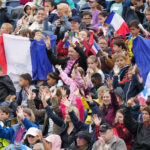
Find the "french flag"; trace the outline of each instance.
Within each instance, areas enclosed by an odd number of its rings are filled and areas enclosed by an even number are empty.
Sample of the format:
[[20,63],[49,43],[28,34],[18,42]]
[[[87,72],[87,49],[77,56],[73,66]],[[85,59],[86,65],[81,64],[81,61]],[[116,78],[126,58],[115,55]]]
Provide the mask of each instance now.
[[141,105],[144,105],[145,104],[150,93],[149,94],[150,89],[148,88],[146,88],[138,94],[137,98],[138,98]]
[[[47,56],[46,50],[46,46],[44,42],[44,40],[38,41],[31,39],[23,37],[12,35],[5,34],[1,36],[0,37],[0,67],[1,65],[3,69],[3,73],[12,76],[18,76],[22,74],[27,73],[31,74],[33,78],[33,80],[46,80],[46,77],[48,73],[53,71],[53,67],[50,62]],[[56,36],[51,36],[51,41],[52,47],[53,49],[56,41]]]
[[111,12],[110,14],[105,21],[105,23],[111,24],[114,28],[116,32],[117,35],[125,35],[131,31],[129,30],[128,26],[124,20],[121,16],[114,12]]

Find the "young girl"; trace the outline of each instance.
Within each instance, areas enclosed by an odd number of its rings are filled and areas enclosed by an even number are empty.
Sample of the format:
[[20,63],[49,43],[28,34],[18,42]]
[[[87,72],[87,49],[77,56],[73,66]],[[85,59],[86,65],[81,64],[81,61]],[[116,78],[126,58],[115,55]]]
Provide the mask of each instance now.
[[21,29],[25,29],[29,27],[35,20],[33,14],[34,16],[36,6],[32,3],[30,2],[26,3],[26,5],[24,7],[24,16],[17,22],[17,26],[16,29],[18,29],[19,32]]
[[116,114],[115,120],[114,122],[114,126],[113,130],[114,134],[115,135],[120,138],[122,138],[125,142],[128,150],[131,148],[132,140],[132,135],[125,126],[124,123],[124,116],[123,109],[119,109]]
[[99,60],[96,56],[92,55],[90,56],[89,56],[87,60],[88,68],[87,75],[89,78],[90,79],[92,74],[97,73],[99,73],[101,75],[102,79],[102,83],[104,83],[105,76],[104,75],[104,74],[101,69],[101,65]]
[[76,104],[76,98],[80,97],[78,98],[82,97],[81,96],[79,92],[80,87],[82,90],[84,87],[84,80],[82,79],[80,74],[78,70],[77,69],[77,65],[75,65],[73,70],[71,74],[71,78],[69,77],[68,76],[63,70],[62,72],[62,69],[60,65],[56,65],[56,68],[59,70],[60,74],[61,75],[59,75],[66,85],[67,84],[69,87],[70,85],[70,93],[69,100],[73,103],[71,104]]
[[99,24],[100,31],[99,36],[103,36],[112,37],[114,30],[114,28],[110,25],[106,23],[105,22],[105,21],[107,18],[109,14],[105,11],[102,11],[98,16],[99,21],[100,25]]
[[58,75],[56,72],[51,72],[53,73],[49,73],[47,76],[47,83],[50,89],[50,91],[54,90],[54,89],[62,86],[63,84]]
[[32,85],[31,86],[32,79],[31,75],[27,73],[25,74],[20,75],[20,79],[19,84],[21,88],[21,90],[20,90],[17,102],[19,106],[20,105],[26,107],[27,106],[27,102],[28,90],[32,90],[36,88]]
[[[89,32],[88,30],[81,30],[79,33],[79,38],[78,38],[81,45],[84,46],[84,49],[87,56],[93,55],[97,55],[96,54],[93,48],[93,45],[96,44],[94,37],[94,36],[93,32]],[[98,45],[97,46],[98,48]]]

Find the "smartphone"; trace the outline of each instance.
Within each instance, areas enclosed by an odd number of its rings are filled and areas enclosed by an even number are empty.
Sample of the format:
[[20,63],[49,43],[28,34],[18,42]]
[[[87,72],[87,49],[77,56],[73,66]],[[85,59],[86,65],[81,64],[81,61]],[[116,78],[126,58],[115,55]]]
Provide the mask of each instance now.
[[69,32],[69,36],[73,36],[71,37],[75,36],[75,32]]
[[60,20],[60,24],[64,24],[66,22],[62,20],[61,22]]

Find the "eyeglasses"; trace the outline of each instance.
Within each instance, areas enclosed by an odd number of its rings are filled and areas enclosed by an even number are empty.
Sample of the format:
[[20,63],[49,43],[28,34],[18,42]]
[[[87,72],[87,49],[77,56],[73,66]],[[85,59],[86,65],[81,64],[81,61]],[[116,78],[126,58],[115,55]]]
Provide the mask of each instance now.
[[91,18],[82,18],[86,20],[86,19],[89,20],[93,18]]

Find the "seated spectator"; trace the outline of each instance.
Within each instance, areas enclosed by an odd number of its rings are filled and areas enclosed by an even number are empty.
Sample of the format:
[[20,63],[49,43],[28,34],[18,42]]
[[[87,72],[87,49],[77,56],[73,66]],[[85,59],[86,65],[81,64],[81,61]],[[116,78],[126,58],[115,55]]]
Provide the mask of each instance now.
[[92,147],[91,134],[87,131],[81,131],[76,134],[74,143],[68,148],[70,149],[74,149],[72,150],[79,149],[85,149],[90,150]]
[[16,124],[12,126],[9,128],[7,128],[0,126],[0,130],[1,134],[0,133],[0,138],[4,139],[4,138],[9,140],[11,144],[16,143],[20,143],[23,138],[24,135],[26,131],[27,130],[31,127],[35,127],[38,128],[38,127],[35,123],[34,125],[35,118],[33,113],[31,109],[26,108],[22,109],[20,106],[17,111],[17,114],[18,124]]
[[92,15],[92,24],[94,25],[98,25],[99,24],[98,15],[101,11],[97,9],[98,4],[96,0],[89,0],[88,2],[90,9],[90,11]]
[[13,31],[13,26],[9,23],[3,23],[0,30],[0,35],[5,34],[11,34]]
[[[114,65],[115,63],[114,70],[119,70],[118,71],[118,82],[122,81],[125,77],[126,79],[126,77],[129,67],[126,63],[126,55],[122,53],[117,53],[119,54],[114,55]],[[114,73],[115,71],[112,72]]]
[[[131,105],[132,105],[131,101],[128,101],[126,109],[124,111],[124,123],[126,128],[135,136],[133,144],[131,149],[137,149],[142,148],[143,150],[143,145],[145,145],[145,150],[148,150],[150,146],[149,143],[149,129],[150,113],[150,109],[149,107],[145,107],[143,110],[143,122],[141,122],[139,123],[134,120],[133,119],[131,113]],[[144,133],[146,134],[143,134]]]
[[85,53],[84,53],[82,49],[78,44],[76,45],[71,41],[73,40],[68,41],[70,42],[69,50],[68,48],[68,54],[69,58],[64,59],[60,59],[55,56],[54,55],[51,49],[50,41],[48,40],[44,43],[46,43],[47,49],[47,54],[50,61],[53,65],[56,65],[57,64],[62,66],[62,70],[63,68],[65,73],[66,72],[69,75],[71,75],[72,70],[75,64],[78,63],[80,67],[82,67],[86,73],[86,71],[87,67],[86,62],[87,57]]
[[33,37],[32,34],[31,30],[27,29],[23,29],[19,31],[19,35],[23,37],[32,38]]
[[104,75],[104,74],[101,69],[101,64],[99,60],[96,56],[92,55],[88,57],[87,62],[88,66],[88,70],[87,75],[90,80],[92,74],[97,73],[99,73],[101,75],[102,79],[102,83],[104,83],[105,76]]
[[39,8],[36,15],[36,19],[29,27],[30,30],[32,31],[36,29],[42,31],[44,30],[44,23],[43,25],[44,21],[44,17],[45,13],[44,8]]
[[113,129],[114,135],[124,140],[126,144],[128,150],[131,148],[132,140],[132,135],[127,129],[124,124],[124,116],[123,109],[119,109],[116,114],[115,120],[114,123],[113,127],[114,125]]
[[118,78],[119,69],[118,71],[116,70],[114,70],[115,76],[114,75],[113,87],[116,88],[120,86],[120,88],[121,86],[123,90],[125,95],[125,104],[129,98],[134,97],[143,90],[143,83],[142,85],[143,80],[138,73],[138,75],[135,74],[136,66],[133,67],[131,66],[128,71],[127,75],[127,79],[124,83],[122,82],[119,83]]
[[113,12],[111,11],[115,12],[121,16],[122,16],[123,8],[123,0],[115,0],[115,3],[112,4],[110,8],[110,12]]
[[0,0],[0,27],[1,29],[2,24],[5,23],[9,23],[13,24],[13,22],[11,16],[8,14],[7,9],[8,8],[3,8],[1,7],[2,5],[2,0]]
[[68,4],[64,3],[61,3],[57,5],[57,12],[59,20],[58,18],[54,23],[50,25],[49,23],[48,25],[48,18],[45,18],[44,23],[44,31],[49,32],[49,34],[55,34],[60,36],[61,35],[68,30],[70,30],[70,22],[68,20],[72,15],[72,13],[70,7],[69,8]]
[[145,14],[147,22],[144,23],[143,26],[149,33],[150,31],[150,7],[149,7],[147,8],[146,9]]
[[25,107],[27,106],[27,100],[28,90],[32,90],[36,88],[35,87],[31,85],[32,78],[30,74],[26,73],[27,74],[22,74],[20,77],[19,86],[20,84],[21,89],[19,93],[18,99],[17,100],[17,104]]
[[29,2],[24,5],[24,10],[23,8],[24,12],[24,16],[19,20],[18,19],[17,26],[16,27],[19,32],[20,30],[28,28],[35,20],[34,18],[35,10],[35,5],[34,7],[33,3]]
[[102,107],[101,107],[105,121],[110,124],[112,125],[114,121],[115,117],[117,111],[120,107],[115,94],[113,90],[111,78],[110,80],[109,78],[107,82],[109,89],[108,91],[104,91],[103,96],[103,100],[102,98],[103,103]]
[[59,19],[58,14],[57,16],[56,3],[50,0],[46,0],[45,3],[45,7],[44,5],[45,10],[47,13],[49,22],[52,24],[58,19]]
[[36,129],[38,128],[33,127],[29,128],[25,135],[23,139],[23,142],[22,143],[30,148],[33,148],[35,144],[40,142],[40,140],[38,135],[38,131],[40,130]]
[[96,150],[103,149],[101,150],[105,149],[109,149],[116,150],[116,149],[127,150],[127,148],[125,142],[120,138],[116,137],[113,133],[112,127],[107,123],[105,123],[101,125],[100,128],[99,133],[100,131],[100,136],[98,140],[94,143],[92,150]]
[[6,98],[7,100],[9,96],[14,95],[16,94],[16,90],[14,86],[12,81],[8,75],[3,75],[3,69],[0,65],[0,104],[6,100]]
[[80,28],[81,29],[88,29],[86,28],[92,26],[92,14],[90,12],[86,11],[85,10],[82,14],[82,22]]

